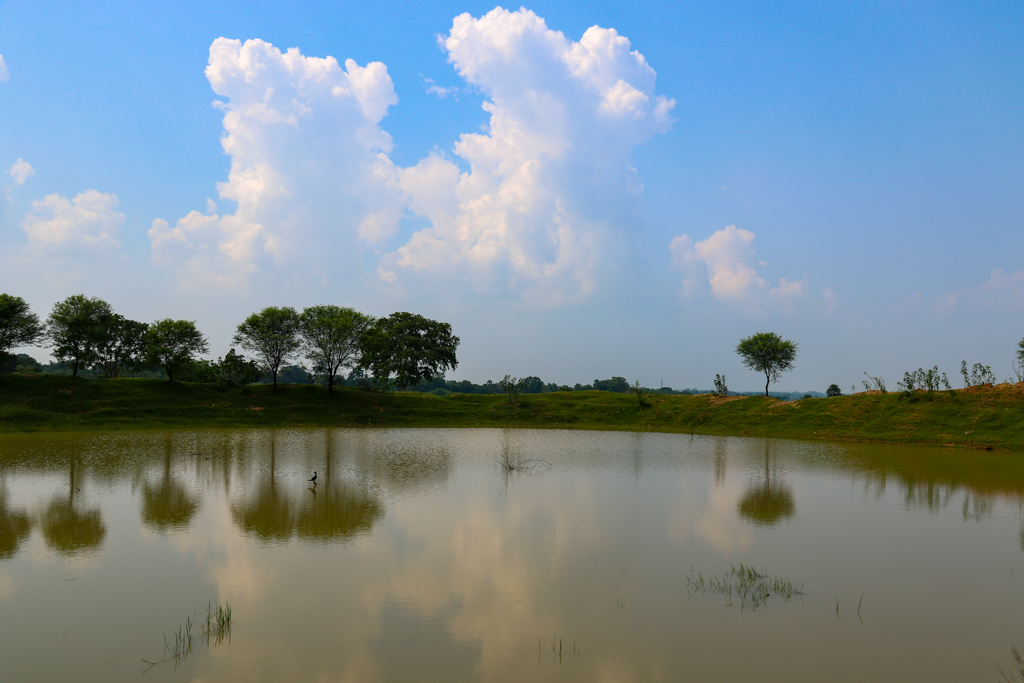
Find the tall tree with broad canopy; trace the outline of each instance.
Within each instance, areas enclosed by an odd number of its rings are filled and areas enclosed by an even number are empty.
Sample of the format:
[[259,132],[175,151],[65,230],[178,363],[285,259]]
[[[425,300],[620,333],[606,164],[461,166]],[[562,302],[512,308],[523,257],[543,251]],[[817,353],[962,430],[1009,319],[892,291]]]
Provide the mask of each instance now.
[[73,375],[77,376],[79,368],[93,363],[97,360],[96,348],[102,335],[103,320],[114,314],[108,303],[95,297],[90,298],[78,293],[56,303],[47,321],[46,335],[53,348],[53,355],[59,362],[72,362]]
[[364,337],[361,366],[370,370],[378,383],[386,384],[393,375],[401,390],[425,380],[432,380],[457,366],[456,350],[460,341],[458,337],[452,335],[450,324],[430,320],[419,315],[406,312],[397,312],[385,318],[378,319],[368,329]]
[[232,342],[257,355],[264,369],[273,374],[273,388],[277,390],[277,378],[280,367],[301,348],[299,315],[293,307],[266,307],[261,311],[248,317],[238,326]]
[[209,351],[208,342],[192,321],[163,319],[151,324],[145,335],[147,349],[146,354],[147,363],[151,365],[163,366],[172,384],[174,370],[193,360],[194,356]]
[[742,339],[735,350],[741,357],[745,366],[755,371],[764,373],[766,377],[766,396],[770,395],[768,389],[771,382],[778,382],[781,372],[791,370],[797,353],[797,344],[788,340],[784,340],[776,333],[759,333]]
[[35,346],[39,344],[44,336],[45,329],[37,315],[33,313],[25,300],[20,297],[0,292],[0,361],[8,356],[11,349],[26,346]]
[[302,349],[311,362],[314,375],[320,375],[326,378],[329,392],[333,392],[334,379],[341,367],[351,367],[358,363],[361,352],[361,342],[365,331],[374,322],[373,318],[350,308],[328,305],[306,307],[300,316],[300,331],[302,339]]
[[105,377],[112,379],[116,377],[127,368],[137,366],[141,363],[146,352],[146,333],[149,326],[145,323],[127,319],[120,315],[112,312],[108,315],[101,316],[100,329],[95,349],[97,362],[103,370]]

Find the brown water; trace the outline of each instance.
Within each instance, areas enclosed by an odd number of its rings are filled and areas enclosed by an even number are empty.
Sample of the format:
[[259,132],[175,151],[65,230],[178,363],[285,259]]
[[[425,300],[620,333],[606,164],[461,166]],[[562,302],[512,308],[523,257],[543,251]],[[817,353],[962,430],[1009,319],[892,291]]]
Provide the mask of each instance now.
[[[0,436],[0,681],[129,681],[228,681],[997,681],[1008,668],[1011,645],[1024,646],[1024,555],[1022,551],[1023,456],[960,451],[673,435],[563,431],[301,429]],[[694,592],[686,577],[720,577],[742,562],[803,587],[790,601],[773,594],[760,606],[712,592]],[[163,645],[192,616],[203,622],[208,603],[230,604],[234,622],[221,643],[204,641],[194,626],[192,651],[170,658]],[[506,475],[495,463],[503,452],[548,462],[528,472]]]

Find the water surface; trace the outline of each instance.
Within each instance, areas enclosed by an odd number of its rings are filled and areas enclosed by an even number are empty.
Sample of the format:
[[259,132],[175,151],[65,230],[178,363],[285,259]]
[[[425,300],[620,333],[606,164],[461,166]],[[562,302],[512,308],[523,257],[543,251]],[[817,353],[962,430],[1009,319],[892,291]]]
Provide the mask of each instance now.
[[[794,441],[581,431],[299,429],[0,435],[0,681],[128,681],[227,681],[940,681],[999,680],[1013,645],[1024,646],[1024,568],[1021,503],[1024,498],[1024,460],[1022,456],[922,448],[820,444]],[[790,601],[773,594],[761,605],[691,588],[695,576],[720,577],[742,563],[803,587]],[[167,658],[163,641],[212,603],[230,604],[235,621],[222,643],[195,638],[187,656]],[[548,463],[510,476],[495,464],[503,453]]]

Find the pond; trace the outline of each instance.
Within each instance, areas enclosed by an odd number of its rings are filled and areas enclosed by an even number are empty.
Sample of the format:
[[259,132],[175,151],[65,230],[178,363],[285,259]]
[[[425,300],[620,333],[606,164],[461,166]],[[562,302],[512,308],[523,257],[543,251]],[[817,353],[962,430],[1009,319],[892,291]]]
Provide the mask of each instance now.
[[[1011,671],[1011,646],[1024,647],[1024,553],[1022,549],[1023,455],[971,451],[663,434],[542,430],[296,429],[1,435],[0,449],[0,681],[431,681],[940,681],[999,680]],[[232,620],[207,627],[207,610],[230,607]],[[497,464],[504,457],[535,462],[511,474]]]

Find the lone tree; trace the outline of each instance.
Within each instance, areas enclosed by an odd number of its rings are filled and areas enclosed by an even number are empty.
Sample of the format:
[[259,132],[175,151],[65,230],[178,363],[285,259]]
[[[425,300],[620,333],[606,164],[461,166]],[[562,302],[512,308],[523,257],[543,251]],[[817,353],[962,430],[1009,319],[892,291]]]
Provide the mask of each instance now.
[[301,344],[299,335],[300,325],[299,315],[293,307],[268,307],[257,313],[252,314],[238,326],[232,342],[257,355],[264,368],[273,375],[273,388],[276,391],[278,371],[285,362],[299,350]]
[[93,363],[97,360],[96,349],[102,336],[104,319],[114,314],[108,303],[95,297],[89,298],[79,293],[55,304],[47,322],[46,336],[53,347],[53,355],[59,362],[71,362],[73,375],[77,376],[79,368]]
[[195,355],[209,352],[208,342],[192,321],[163,319],[153,323],[146,332],[147,351],[146,356],[148,364],[161,365],[165,370],[171,383],[173,383],[173,373],[175,369],[192,360]]
[[313,373],[326,377],[329,392],[333,391],[334,379],[341,367],[351,367],[358,363],[361,352],[361,341],[366,330],[373,322],[373,318],[350,308],[346,308],[333,305],[306,307],[298,319],[302,340],[302,347],[307,357],[312,361]]
[[28,304],[20,297],[0,292],[0,360],[4,359],[13,348],[38,345],[44,336],[44,328],[37,315],[32,312]]
[[394,376],[401,390],[425,380],[431,380],[457,367],[456,349],[460,341],[458,337],[452,335],[450,324],[431,320],[419,315],[405,312],[397,312],[385,318],[378,319],[367,331],[364,340],[361,367],[371,370],[377,382],[386,384],[390,377]]
[[797,350],[797,344],[788,340],[784,340],[775,333],[757,333],[749,337],[742,339],[736,349],[737,353],[741,356],[744,365],[755,371],[764,373],[766,377],[766,396],[770,395],[768,389],[771,382],[778,382],[781,373],[792,369]]

